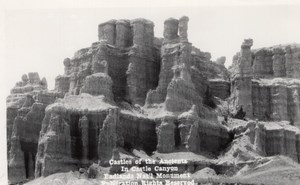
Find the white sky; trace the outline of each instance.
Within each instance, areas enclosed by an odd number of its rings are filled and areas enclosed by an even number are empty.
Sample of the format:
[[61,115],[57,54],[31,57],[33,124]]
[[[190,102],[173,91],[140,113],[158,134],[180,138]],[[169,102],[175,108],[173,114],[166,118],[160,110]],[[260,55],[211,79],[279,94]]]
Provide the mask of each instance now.
[[[153,21],[155,25],[155,36],[162,37],[164,19],[171,17],[178,18],[184,15],[189,16],[189,41],[202,50],[210,52],[213,59],[223,56],[227,57],[226,66],[231,64],[232,57],[239,49],[244,38],[254,38],[254,48],[296,42],[300,43],[300,4],[293,0],[272,0],[257,0],[251,1],[247,0],[207,1],[187,0],[178,2],[153,0],[145,1],[111,1],[81,1],[67,0],[63,1],[55,0],[50,1],[31,0],[5,1],[4,10],[1,14],[1,30],[4,34],[0,34],[1,52],[5,58],[1,60],[1,76],[5,83],[0,87],[5,87],[1,95],[7,96],[15,83],[21,79],[21,75],[30,72],[39,72],[41,78],[46,77],[50,89],[54,89],[54,80],[56,76],[63,73],[63,58],[72,57],[75,51],[90,45],[97,40],[97,25],[107,20],[124,18],[131,19],[142,17]],[[4,176],[1,172],[0,178]]]
[[84,9],[29,9],[7,10],[5,20],[5,36],[6,40],[5,63],[6,76],[10,79],[6,85],[7,93],[21,77],[21,75],[30,72],[38,71],[41,77],[46,76],[49,85],[49,89],[53,89],[54,85],[54,78],[59,74],[63,74],[64,67],[62,62],[64,58],[73,56],[74,52],[84,47],[90,46],[92,42],[97,41],[97,25],[112,18],[116,19],[125,18],[131,19],[142,17],[151,20],[155,23],[155,36],[162,37],[163,27],[164,20],[170,17],[178,18],[183,15],[187,15],[190,19],[189,26],[189,41],[202,50],[210,52],[213,59],[224,55],[227,58],[226,65],[231,65],[232,57],[239,49],[244,38],[254,38],[254,44],[253,48],[300,41],[300,6],[279,5],[267,6],[249,6],[212,6],[190,7],[180,7],[164,8],[160,7],[138,8],[106,8]]
[[90,46],[92,42],[97,41],[97,25],[112,18],[117,19],[124,18],[131,19],[142,17],[153,21],[155,25],[155,36],[162,37],[163,27],[164,20],[170,17],[178,18],[183,15],[187,15],[190,19],[189,26],[189,40],[195,46],[212,54],[212,59],[222,56],[227,56],[226,66],[230,65],[232,60],[232,56],[238,51],[244,38],[254,38],[254,47],[261,47],[300,41],[300,6],[283,5],[261,6],[248,5],[246,6],[223,6],[176,7],[166,7],[130,8],[126,7],[118,8],[66,9],[15,9],[6,11],[5,24],[5,63],[6,77],[11,80],[6,81],[6,94],[22,76],[20,75],[30,72],[39,72],[41,77],[46,77],[50,89],[54,89],[54,79],[57,75],[62,74],[64,66],[62,62],[64,58],[73,56],[74,52],[84,47]]

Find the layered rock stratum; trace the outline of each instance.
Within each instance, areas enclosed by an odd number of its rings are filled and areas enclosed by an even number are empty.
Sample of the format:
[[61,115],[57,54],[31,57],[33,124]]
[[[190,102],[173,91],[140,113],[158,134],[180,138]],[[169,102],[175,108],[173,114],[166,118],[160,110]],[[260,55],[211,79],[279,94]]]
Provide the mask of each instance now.
[[[146,19],[122,20],[110,20],[98,26],[98,40],[89,47],[78,50],[72,58],[67,58],[63,61],[65,73],[55,78],[55,89],[47,90],[47,81],[36,73],[31,73],[22,76],[22,80],[15,85],[7,99],[7,133],[8,177],[11,184],[23,182],[37,178],[33,182],[44,184],[37,180],[55,174],[73,171],[70,180],[79,173],[90,173],[85,177],[103,179],[103,173],[120,174],[120,166],[112,165],[109,160],[131,159],[152,160],[169,159],[185,159],[188,163],[179,165],[177,173],[188,172],[192,174],[189,178],[200,179],[207,175],[216,182],[253,182],[249,174],[260,176],[252,170],[258,169],[267,173],[269,164],[284,164],[295,174],[300,174],[300,168],[298,164],[300,160],[300,46],[296,44],[276,46],[251,50],[253,39],[245,39],[241,46],[241,50],[234,57],[232,66],[228,70],[224,65],[226,58],[221,57],[212,62],[210,53],[204,52],[192,45],[188,39],[188,17],[184,16],[179,19],[169,18],[164,23],[164,38],[154,37],[154,23]],[[98,181],[86,179],[83,183],[93,183]],[[158,175],[153,171],[146,171],[145,174]],[[288,157],[273,157],[278,155],[283,155]]]

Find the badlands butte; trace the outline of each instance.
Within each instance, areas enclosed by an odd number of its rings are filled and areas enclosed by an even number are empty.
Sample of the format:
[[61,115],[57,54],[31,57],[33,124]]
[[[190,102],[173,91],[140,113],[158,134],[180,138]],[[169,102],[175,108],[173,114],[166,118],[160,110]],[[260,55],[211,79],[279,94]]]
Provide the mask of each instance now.
[[[129,169],[136,164],[133,161],[140,160],[139,167],[155,165],[163,166],[168,164],[159,164],[159,160],[186,160],[186,163],[175,163],[169,164],[177,169],[172,175],[189,173],[189,179],[204,183],[227,184],[233,183],[242,184],[296,184],[300,182],[300,99],[300,45],[294,44],[280,45],[256,49],[251,49],[254,43],[252,39],[241,40],[241,46],[236,46],[238,52],[234,55],[232,64],[228,69],[224,66],[225,56],[212,61],[210,52],[205,52],[192,45],[188,38],[188,17],[184,16],[179,19],[169,18],[164,23],[163,39],[154,36],[154,23],[142,18],[131,20],[110,20],[98,26],[98,40],[89,47],[81,49],[75,53],[73,57],[64,59],[64,74],[56,76],[54,90],[48,90],[46,78],[40,78],[38,73],[25,73],[7,98],[7,137],[8,179],[11,184],[30,182],[27,184],[54,184],[58,179],[64,184],[98,184],[106,174],[136,173]],[[130,164],[114,164],[110,161],[132,160]],[[145,172],[155,179],[157,171],[151,170]],[[152,164],[145,164],[146,159],[157,161]],[[119,170],[125,165],[128,171]]]

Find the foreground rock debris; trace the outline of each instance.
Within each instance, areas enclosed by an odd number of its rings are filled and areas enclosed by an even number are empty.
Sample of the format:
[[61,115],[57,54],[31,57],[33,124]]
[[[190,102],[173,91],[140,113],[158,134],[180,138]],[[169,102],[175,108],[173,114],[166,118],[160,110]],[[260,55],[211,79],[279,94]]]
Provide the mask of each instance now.
[[[66,58],[63,62],[65,68],[64,74],[55,78],[55,90],[47,90],[47,81],[36,73],[31,73],[22,76],[22,81],[18,82],[7,99],[7,132],[8,178],[12,184],[60,173],[72,171],[80,173],[85,177],[101,179],[105,172],[112,174],[120,174],[122,167],[118,164],[111,164],[111,159],[130,161],[124,165],[130,169],[134,159],[148,160],[175,159],[184,158],[188,163],[174,165],[177,173],[190,172],[189,178],[202,178],[206,176],[219,182],[218,174],[223,176],[223,182],[251,183],[253,179],[245,179],[247,175],[254,173],[253,169],[259,169],[262,165],[283,164],[300,173],[300,167],[296,162],[300,162],[300,46],[295,44],[251,50],[253,39],[245,39],[240,50],[234,57],[232,66],[227,70],[224,65],[226,58],[221,57],[212,62],[210,53],[202,51],[191,44],[188,39],[188,17],[184,16],[179,19],[169,18],[164,23],[164,38],[155,38],[153,22],[144,19],[124,20],[111,20],[98,26],[98,41],[76,52],[73,58]],[[145,167],[144,175],[153,176],[154,171]],[[67,174],[71,178],[79,174]],[[276,155],[283,155],[288,157],[272,157]],[[129,171],[123,175],[133,173]]]

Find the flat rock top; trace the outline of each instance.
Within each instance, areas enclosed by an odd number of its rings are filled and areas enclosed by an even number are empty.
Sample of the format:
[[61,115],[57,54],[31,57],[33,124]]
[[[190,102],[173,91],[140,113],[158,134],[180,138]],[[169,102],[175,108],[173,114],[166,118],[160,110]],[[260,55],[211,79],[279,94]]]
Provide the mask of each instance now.
[[106,110],[110,108],[115,108],[117,107],[113,105],[104,100],[104,96],[103,95],[97,96],[93,96],[89,94],[83,93],[79,95],[73,95],[65,96],[64,99],[60,99],[56,102],[47,107],[47,111],[51,109],[54,109],[59,107],[63,107],[67,110],[71,110],[76,112],[80,112],[85,110],[87,109],[90,111],[100,112]]
[[228,81],[227,81],[221,78],[215,78],[213,79],[208,79],[209,82],[230,82]]
[[156,152],[150,157],[154,158],[158,157],[158,158],[167,160],[174,159],[182,160],[185,159],[189,161],[200,161],[207,162],[214,161],[214,159],[211,159],[202,155],[198,155],[194,153],[190,152],[180,152],[164,153],[160,153]]
[[279,122],[259,122],[261,123],[265,126],[266,130],[278,130],[282,129],[291,131],[297,133],[295,134],[300,134],[300,132],[299,128],[298,128],[294,126],[290,125],[288,121],[281,121]]
[[268,47],[263,47],[252,49],[253,52],[255,52],[262,49],[268,49],[279,48],[283,49],[288,46],[290,46],[292,48],[300,48],[300,44],[298,43],[289,43],[285,44],[281,44],[275,45]]
[[251,81],[257,82],[261,85],[266,86],[274,86],[278,85],[289,86],[300,86],[300,79],[290,78],[275,78],[271,79],[254,79]]
[[148,24],[149,25],[153,25],[155,24],[151,21],[143,18],[138,18],[131,20],[131,22],[132,24],[140,22],[141,23]]

